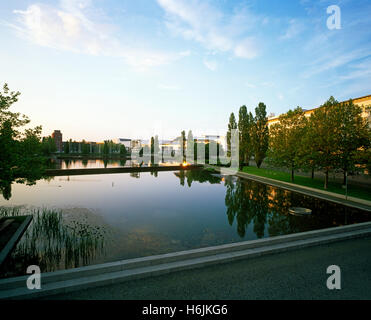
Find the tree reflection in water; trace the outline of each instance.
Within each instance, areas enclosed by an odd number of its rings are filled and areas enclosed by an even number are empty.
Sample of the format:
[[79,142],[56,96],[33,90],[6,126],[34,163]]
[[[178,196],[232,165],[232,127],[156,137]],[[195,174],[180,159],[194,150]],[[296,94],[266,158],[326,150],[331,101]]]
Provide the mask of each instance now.
[[[28,265],[38,265],[43,272],[54,271],[54,270],[72,268],[88,265],[93,258],[104,252],[104,231],[98,226],[94,226],[74,220],[69,222],[65,221],[60,211],[45,209],[36,209],[32,211],[33,219],[30,225],[15,249],[7,260],[1,267],[1,277],[23,275]],[[1,208],[0,215],[6,215],[10,210],[13,215],[21,215],[25,214],[24,210],[12,208]]]
[[237,223],[237,233],[242,239],[245,235],[247,226],[253,221],[253,229],[258,238],[264,237],[265,223],[266,225],[268,207],[267,190],[266,185],[261,184],[255,188],[252,188],[239,179],[234,180],[233,177],[225,177],[225,183],[226,189],[225,204],[227,208],[227,215],[229,224],[232,226],[235,219]]
[[0,193],[5,200],[9,200],[12,195],[12,183],[16,182],[17,183],[25,184],[30,185],[34,185],[37,180],[44,179],[52,179],[44,175],[45,167],[38,165],[33,165],[31,162],[27,169],[17,170],[8,170],[0,169]]
[[180,179],[180,183],[183,187],[185,185],[185,181],[187,181],[188,188],[189,186],[190,188],[193,182],[198,182],[202,183],[207,182],[211,184],[220,184],[221,182],[221,176],[207,170],[197,169],[194,169],[190,170],[181,170],[173,174],[178,177]]
[[[203,183],[207,182],[212,184],[224,182],[226,189],[225,199],[226,213],[229,224],[233,226],[234,221],[236,221],[237,234],[242,238],[247,236],[246,231],[248,226],[252,224],[252,230],[257,238],[282,235],[319,229],[348,224],[369,221],[371,216],[365,211],[355,209],[301,194],[278,188],[251,180],[239,178],[234,176],[224,176],[213,173],[207,170],[199,170],[184,170],[174,173],[179,179],[182,186],[186,184],[190,187],[194,181]],[[307,216],[294,216],[289,213],[289,207],[303,207],[312,209],[312,214]]]
[[[237,227],[237,233],[241,238],[245,237],[247,227],[253,222],[253,230],[258,239],[267,236],[275,236],[307,231],[354,223],[369,221],[370,218],[367,212],[343,206],[333,203],[308,196],[245,179],[229,177],[225,179],[226,192],[225,203],[227,210],[228,221],[231,226],[236,219]],[[312,214],[307,216],[294,216],[289,213],[289,207],[303,207],[312,209]],[[266,227],[268,234],[265,234]]]

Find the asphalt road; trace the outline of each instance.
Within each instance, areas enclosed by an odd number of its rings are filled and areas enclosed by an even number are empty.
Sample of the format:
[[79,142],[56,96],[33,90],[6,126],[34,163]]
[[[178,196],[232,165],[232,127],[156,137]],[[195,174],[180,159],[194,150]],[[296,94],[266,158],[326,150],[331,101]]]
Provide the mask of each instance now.
[[[181,299],[371,299],[371,237],[360,239],[349,240],[251,259],[185,271],[144,279],[130,281],[108,286],[94,288],[48,297],[48,299],[130,299],[139,300],[143,299],[156,300]],[[325,284],[330,275],[326,273],[328,265],[338,265],[341,270],[341,290],[329,290]]]

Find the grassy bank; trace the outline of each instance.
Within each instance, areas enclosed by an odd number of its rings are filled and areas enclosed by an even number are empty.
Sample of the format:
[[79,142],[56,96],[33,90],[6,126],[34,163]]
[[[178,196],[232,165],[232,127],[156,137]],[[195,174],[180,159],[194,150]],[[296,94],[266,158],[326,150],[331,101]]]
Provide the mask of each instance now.
[[[323,179],[311,179],[310,177],[295,175],[295,179],[294,184],[310,187],[335,193],[345,195],[345,189],[343,188],[341,183],[330,181],[327,189],[325,190],[323,186],[324,184]],[[290,177],[290,173],[283,172],[270,169],[260,168],[254,167],[248,166],[250,167],[244,167],[242,171],[248,173],[281,181],[292,183]],[[348,185],[348,196],[350,196],[371,201],[371,189],[364,187],[352,185]]]

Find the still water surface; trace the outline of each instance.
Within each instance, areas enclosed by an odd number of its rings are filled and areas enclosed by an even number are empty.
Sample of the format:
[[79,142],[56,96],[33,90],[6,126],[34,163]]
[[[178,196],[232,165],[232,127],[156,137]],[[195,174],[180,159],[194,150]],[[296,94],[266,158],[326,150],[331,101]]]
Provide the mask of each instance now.
[[[64,217],[75,223],[82,223],[88,228],[97,228],[104,239],[103,250],[98,250],[82,263],[76,263],[72,267],[87,264],[99,263],[163,253],[268,237],[329,227],[371,220],[370,213],[345,207],[249,180],[215,174],[202,170],[190,170],[173,172],[129,173],[56,177],[49,180],[40,180],[33,186],[18,184],[12,184],[12,197],[7,201],[0,198],[0,206],[23,206],[27,208],[42,207],[61,209]],[[302,206],[313,210],[312,216],[294,216],[288,213],[288,208]],[[67,263],[46,262],[48,271],[70,267]],[[23,268],[22,263],[17,266]]]
[[[72,158],[68,159],[52,159],[49,165],[49,169],[72,169],[95,168],[107,168],[130,167],[137,167],[141,164],[143,166],[151,166],[150,159],[146,160],[116,159],[81,159]],[[165,166],[168,165],[179,165],[179,162],[170,160],[166,161],[162,161],[159,158],[159,165]]]

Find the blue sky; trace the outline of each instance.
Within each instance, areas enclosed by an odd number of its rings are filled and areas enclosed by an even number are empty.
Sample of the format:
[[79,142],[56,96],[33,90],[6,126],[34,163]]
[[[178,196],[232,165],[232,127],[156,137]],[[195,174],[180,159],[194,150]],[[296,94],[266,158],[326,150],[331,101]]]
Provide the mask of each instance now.
[[[65,139],[85,139],[93,141],[120,137],[129,138],[148,138],[155,133],[164,138],[176,137],[182,129],[191,130],[196,134],[225,134],[229,115],[244,104],[252,111],[260,101],[266,103],[268,112],[277,115],[297,106],[312,108],[322,103],[331,95],[340,100],[371,94],[371,3],[367,1],[297,1],[157,0],[62,0],[50,1],[16,0],[0,2],[0,81],[8,83],[11,89],[21,91],[22,95],[14,109],[28,115],[32,120],[32,125],[43,124],[43,134],[48,135],[55,129],[61,129]],[[326,22],[330,15],[325,11],[329,5],[338,5],[341,11],[341,29],[328,29]]]

